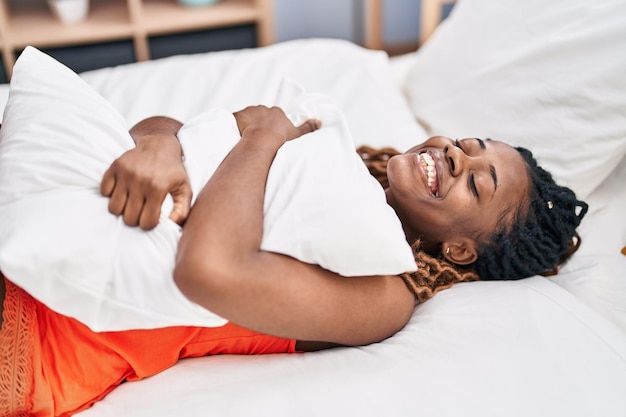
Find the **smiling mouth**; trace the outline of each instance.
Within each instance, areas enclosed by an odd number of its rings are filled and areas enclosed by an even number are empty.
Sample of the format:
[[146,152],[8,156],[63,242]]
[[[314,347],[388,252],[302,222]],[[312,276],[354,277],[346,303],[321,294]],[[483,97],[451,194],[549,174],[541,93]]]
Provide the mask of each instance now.
[[424,152],[419,155],[419,160],[422,165],[426,174],[426,180],[427,186],[430,191],[435,197],[439,197],[439,188],[437,172],[434,159],[432,157],[428,152]]

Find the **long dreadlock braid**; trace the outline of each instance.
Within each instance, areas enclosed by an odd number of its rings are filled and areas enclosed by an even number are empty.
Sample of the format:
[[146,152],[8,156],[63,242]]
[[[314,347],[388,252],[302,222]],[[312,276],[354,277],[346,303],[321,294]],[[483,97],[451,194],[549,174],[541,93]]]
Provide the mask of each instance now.
[[[456,283],[474,281],[479,279],[478,275],[471,271],[460,271],[452,264],[441,258],[435,258],[420,249],[420,244],[418,240],[412,246],[414,256],[418,268],[416,272],[400,274],[400,276],[419,302],[423,302],[435,295],[438,291],[449,288]],[[401,152],[391,148],[376,149],[366,146],[361,146],[357,150],[372,175],[380,182],[383,187],[388,187],[387,172],[387,162],[391,157]]]
[[[526,162],[530,183],[530,205],[519,210],[512,225],[502,226],[499,230],[477,245],[478,259],[468,269],[462,269],[440,258],[434,258],[419,249],[419,241],[413,245],[414,255],[419,268],[417,272],[401,276],[420,302],[424,301],[433,296],[437,291],[451,287],[454,283],[478,280],[507,280],[518,279],[540,274],[557,273],[559,264],[567,260],[579,247],[581,240],[575,231],[588,209],[588,204],[577,199],[573,191],[568,188],[557,185],[550,174],[538,165],[531,152],[523,148],[515,148]],[[380,182],[383,187],[388,187],[386,168],[388,159],[401,152],[391,148],[376,149],[362,145],[357,151],[374,177]]]
[[441,258],[436,258],[429,255],[420,249],[420,242],[416,241],[412,246],[415,259],[418,268],[416,272],[400,274],[400,276],[419,302],[423,302],[435,295],[438,291],[449,288],[456,283],[461,282],[469,282],[479,280],[479,276],[472,271],[467,271],[463,272],[459,270],[452,264]]

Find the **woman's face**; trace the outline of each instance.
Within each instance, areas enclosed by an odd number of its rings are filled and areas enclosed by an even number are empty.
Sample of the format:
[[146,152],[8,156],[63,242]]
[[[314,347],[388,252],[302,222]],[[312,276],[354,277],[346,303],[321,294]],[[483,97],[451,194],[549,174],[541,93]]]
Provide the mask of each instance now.
[[465,264],[473,262],[476,254],[468,253],[481,236],[487,236],[494,231],[501,222],[510,223],[517,209],[528,207],[529,180],[525,163],[519,153],[512,147],[501,142],[471,138],[457,140],[436,136],[402,154],[392,157],[388,163],[387,171],[389,186],[386,192],[388,202],[395,210],[402,222],[407,238],[412,241],[420,237],[424,249],[432,253],[441,250],[448,259],[456,263]]

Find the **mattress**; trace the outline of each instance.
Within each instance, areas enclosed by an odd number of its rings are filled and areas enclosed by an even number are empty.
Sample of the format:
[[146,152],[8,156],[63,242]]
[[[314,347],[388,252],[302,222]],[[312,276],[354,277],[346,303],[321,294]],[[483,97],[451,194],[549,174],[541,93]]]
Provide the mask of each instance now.
[[[582,247],[554,278],[534,277],[514,282],[479,282],[458,284],[417,307],[407,327],[383,342],[361,347],[339,348],[315,353],[256,356],[218,356],[184,360],[158,375],[138,382],[126,383],[80,415],[87,417],[118,416],[242,416],[247,415],[288,416],[352,415],[367,416],[454,416],[458,415],[495,416],[623,416],[626,407],[626,300],[626,258],[618,252],[626,240],[626,196],[622,189],[626,179],[626,165],[623,160],[609,177],[587,198],[591,208],[581,227]],[[309,90],[330,96],[344,112],[357,143],[378,147],[392,146],[402,151],[428,138],[427,127],[420,125],[402,93],[414,55],[390,59],[383,52],[366,50],[347,41],[311,38],[283,43],[263,48],[180,56],[93,71],[80,75],[122,114],[130,126],[148,115],[166,115],[185,121],[210,108],[221,107],[234,111],[251,104],[271,104],[276,88],[284,77],[292,78]],[[8,87],[0,85],[0,103],[6,102]]]

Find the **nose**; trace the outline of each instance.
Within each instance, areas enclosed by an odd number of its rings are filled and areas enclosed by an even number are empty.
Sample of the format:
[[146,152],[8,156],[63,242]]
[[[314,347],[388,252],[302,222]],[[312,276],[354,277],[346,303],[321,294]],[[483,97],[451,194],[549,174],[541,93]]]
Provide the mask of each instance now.
[[474,170],[472,171],[480,170],[484,164],[483,158],[469,155],[459,147],[451,144],[444,147],[444,154],[450,168],[450,172],[453,177],[459,176],[466,170]]
[[466,155],[461,149],[454,145],[446,145],[444,148],[444,152],[445,158],[449,165],[451,176],[455,177],[461,174],[463,169],[463,160]]

